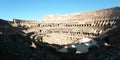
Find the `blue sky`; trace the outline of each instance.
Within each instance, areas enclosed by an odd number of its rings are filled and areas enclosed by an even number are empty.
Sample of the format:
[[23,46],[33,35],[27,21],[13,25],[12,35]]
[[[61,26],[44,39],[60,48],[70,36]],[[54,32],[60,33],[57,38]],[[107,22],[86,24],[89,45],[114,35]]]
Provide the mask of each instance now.
[[38,20],[40,21],[44,15],[59,14],[64,14],[71,13],[82,12],[86,11],[95,10],[106,8],[112,8],[110,7],[120,6],[120,0],[0,0],[0,18],[3,19],[12,21],[13,18],[19,19],[34,20]]

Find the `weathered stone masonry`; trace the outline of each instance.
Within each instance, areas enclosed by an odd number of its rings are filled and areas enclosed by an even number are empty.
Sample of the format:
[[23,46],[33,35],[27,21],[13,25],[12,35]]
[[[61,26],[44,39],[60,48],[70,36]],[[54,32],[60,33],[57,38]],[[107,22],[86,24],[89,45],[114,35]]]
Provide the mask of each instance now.
[[[14,19],[13,24],[12,22],[13,26],[25,28],[29,29],[27,30],[22,30],[27,34],[28,34],[32,32],[33,32],[35,33],[30,36],[31,38],[37,40],[35,41],[39,41],[39,40],[46,43],[52,44],[63,45],[74,44],[80,40],[80,39],[85,38],[90,38],[92,39],[97,37],[101,37],[102,36],[100,35],[105,36],[101,34],[103,34],[112,29],[116,27],[119,27],[120,21],[120,7],[116,7],[112,8],[106,9],[91,11],[87,12],[77,13],[61,15],[50,15],[43,17],[43,21],[39,22],[39,23],[36,21],[30,21]],[[110,37],[112,35],[111,33]]]

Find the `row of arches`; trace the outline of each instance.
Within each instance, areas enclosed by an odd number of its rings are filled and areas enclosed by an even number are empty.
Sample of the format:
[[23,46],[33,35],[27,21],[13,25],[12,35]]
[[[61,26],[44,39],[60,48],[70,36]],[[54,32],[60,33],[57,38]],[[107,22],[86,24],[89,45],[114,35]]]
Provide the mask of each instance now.
[[38,27],[58,27],[62,24],[58,23],[50,23],[52,24],[48,23],[44,23],[46,24],[39,24]]
[[63,27],[61,26],[66,27],[83,27],[96,26],[105,26],[106,25],[111,26],[116,25],[116,23],[117,19],[112,19],[114,20],[105,20],[93,21],[88,24],[89,23],[85,24],[83,24],[73,23],[75,24],[71,23],[64,23],[60,24],[62,23],[58,23],[56,24],[57,23],[47,24],[42,24],[41,27]]
[[92,25],[90,24],[67,24],[64,26],[69,27],[87,27]]
[[118,20],[104,20],[102,21],[93,21],[93,23],[89,24],[67,24],[64,26],[69,27],[83,27],[96,26],[103,26],[103,27],[107,25],[109,26],[113,26],[116,25],[116,21]]
[[105,20],[101,21],[95,21],[93,25],[91,26],[112,26],[116,25],[117,21],[118,20]]
[[45,34],[54,33],[59,33],[66,34],[70,34],[72,36],[79,35],[92,36],[97,36],[101,34],[97,33],[90,33],[86,32],[74,31],[50,31],[52,32],[48,32]]

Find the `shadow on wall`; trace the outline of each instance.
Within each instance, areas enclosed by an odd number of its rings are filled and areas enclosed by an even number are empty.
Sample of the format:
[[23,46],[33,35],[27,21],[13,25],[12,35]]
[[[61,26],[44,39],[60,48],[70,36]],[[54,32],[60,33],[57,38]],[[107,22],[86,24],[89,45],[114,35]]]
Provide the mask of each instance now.
[[[60,56],[66,60],[69,59],[74,59],[78,60],[76,59],[80,60],[78,59],[89,60],[93,60],[98,59],[100,55],[104,54],[108,51],[110,51],[110,49],[115,48],[116,48],[115,45],[120,43],[120,39],[119,41],[120,35],[120,31],[119,33],[120,29],[120,19],[115,18],[118,17],[120,17],[120,13],[119,15],[116,11],[117,11],[117,7],[115,10],[113,9],[111,14],[110,14],[109,18],[113,18],[109,20],[113,20],[114,21],[114,25],[112,26],[111,24],[111,27],[108,27],[109,24],[103,26],[105,31],[102,35],[101,33],[101,36],[93,38],[98,41],[100,46],[96,49],[92,49],[95,47],[91,47],[89,52],[84,54],[77,54],[63,53],[55,52],[59,55],[62,55]],[[34,42],[41,45],[39,46],[41,46],[45,45],[46,47],[51,48],[51,46],[54,47],[58,47],[62,48],[64,46],[57,45],[53,44],[55,45],[49,45],[48,43],[44,43],[40,41],[35,42],[37,41]],[[76,49],[70,49],[68,50],[72,50],[72,51]],[[119,8],[118,11],[120,12]],[[53,51],[55,51],[54,48]]]
[[[100,46],[96,49],[93,48],[95,47],[90,48],[90,51],[87,53],[82,54],[78,54],[62,53],[58,52],[54,49],[51,47],[56,47],[54,48],[59,49],[63,47],[63,46],[52,44],[54,45],[47,44],[49,43],[44,43],[41,41],[42,37],[41,36],[40,40],[37,40],[37,41],[30,38],[30,35],[34,34],[34,32],[30,33],[25,36],[26,35],[21,35],[26,33],[22,32],[23,28],[16,28],[10,27],[12,26],[7,22],[9,21],[6,21],[0,20],[0,33],[1,31],[5,33],[6,34],[1,34],[0,37],[0,60],[9,60],[7,59],[14,60],[100,60],[100,59],[101,55],[103,56],[108,52],[109,52],[111,48],[112,51],[112,48],[117,48],[119,47],[120,39],[119,41],[120,37],[120,19],[112,19],[115,20],[115,26],[114,26],[104,33],[99,37],[94,38],[95,40],[98,39],[97,41],[99,42]],[[113,11],[117,11],[112,9],[113,13],[108,17],[112,18],[110,17],[116,17],[116,15],[120,16],[120,15],[116,13]],[[2,26],[10,26],[8,29]],[[74,49],[69,49],[69,51],[74,50],[76,49]],[[110,45],[110,46],[105,45],[106,43]],[[101,60],[103,60],[106,58],[102,58]],[[106,26],[103,27],[106,28]],[[120,54],[120,51],[118,51],[119,52]],[[116,53],[115,56],[117,55]],[[116,58],[118,58],[117,56]],[[11,34],[8,34],[9,33]],[[15,34],[12,34],[13,33]]]
[[[105,33],[101,34],[101,36],[99,37],[94,38],[97,39],[98,39],[100,46],[97,50],[94,50],[89,53],[88,59],[91,60],[102,60],[106,59],[111,60],[119,60],[119,57],[120,55],[116,53],[120,53],[119,49],[120,49],[119,45],[120,46],[119,42],[120,44],[120,39],[119,41],[120,37],[120,31],[119,33],[120,29],[120,16],[119,11],[120,13],[120,8],[115,7],[117,8],[113,9],[112,8],[112,12],[108,18],[113,18],[111,20],[115,21],[114,22],[114,26],[113,26],[107,30],[106,31]],[[105,24],[104,28],[107,29],[107,27]],[[110,55],[111,54],[113,55]],[[106,56],[108,57],[105,57]]]
[[[22,32],[23,29],[16,28],[10,27],[9,28],[9,29],[4,28],[3,26],[12,26],[9,24],[4,24],[9,22],[8,21],[0,20],[0,25],[2,28],[0,30],[1,31],[5,33],[8,33],[6,34],[1,34],[0,37],[0,60],[9,60],[7,59],[12,60],[50,60],[48,59],[53,60],[60,60],[59,56],[55,55],[49,48],[45,48],[44,46],[38,46],[37,44],[33,43],[35,41],[31,39],[30,40],[29,36],[22,35],[21,33],[25,34],[23,33],[25,32]],[[12,34],[13,33],[15,34]]]

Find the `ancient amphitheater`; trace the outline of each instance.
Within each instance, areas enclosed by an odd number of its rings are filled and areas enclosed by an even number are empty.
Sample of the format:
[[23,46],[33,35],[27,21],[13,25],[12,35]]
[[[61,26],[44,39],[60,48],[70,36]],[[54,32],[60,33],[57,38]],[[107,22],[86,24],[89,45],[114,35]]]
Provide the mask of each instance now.
[[[85,53],[89,51],[90,47],[94,46],[98,47],[102,45],[109,46],[111,45],[111,43],[118,40],[120,35],[119,36],[120,16],[120,7],[115,7],[111,8],[105,9],[90,11],[86,12],[76,13],[61,15],[50,15],[44,16],[41,22],[40,22],[36,20],[29,20],[13,19],[14,20],[8,23],[13,26],[11,27],[15,29],[15,32],[19,33],[25,36],[29,36],[30,38],[34,40],[34,42],[38,43],[38,45],[41,45],[40,41],[41,42],[47,46],[48,46],[55,49],[56,51],[68,53]],[[0,34],[4,34],[4,32],[0,32]],[[0,28],[2,28],[1,26]],[[69,52],[68,50],[69,48]]]

